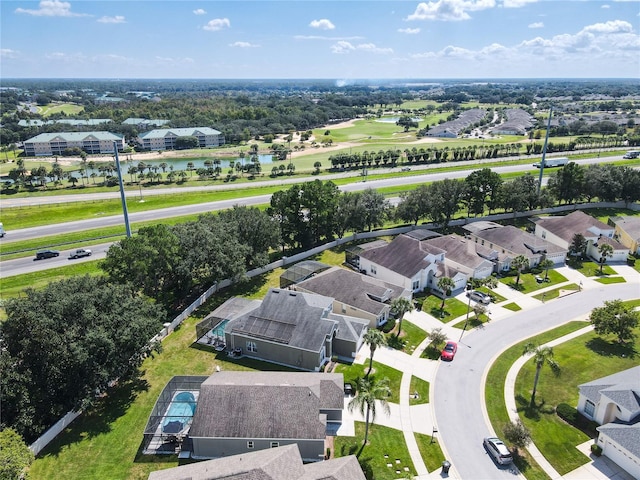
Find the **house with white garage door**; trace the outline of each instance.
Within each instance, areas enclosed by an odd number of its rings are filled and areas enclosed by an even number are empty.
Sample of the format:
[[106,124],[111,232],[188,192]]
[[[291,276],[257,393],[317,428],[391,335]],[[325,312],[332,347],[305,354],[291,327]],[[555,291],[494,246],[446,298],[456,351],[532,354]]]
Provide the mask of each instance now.
[[597,429],[599,434],[596,444],[602,448],[602,454],[613,461],[629,473],[633,478],[640,478],[640,365],[627,370],[579,385],[579,397],[577,409],[583,415],[601,425]]

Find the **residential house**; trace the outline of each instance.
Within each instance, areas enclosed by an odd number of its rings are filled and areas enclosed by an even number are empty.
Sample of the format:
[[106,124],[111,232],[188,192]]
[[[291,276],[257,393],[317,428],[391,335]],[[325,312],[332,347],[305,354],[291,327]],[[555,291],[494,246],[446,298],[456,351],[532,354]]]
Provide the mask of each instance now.
[[640,365],[621,372],[579,385],[579,397],[577,410],[588,418],[601,425],[597,429],[599,433],[597,443],[602,449],[602,453],[628,472],[633,478],[640,478]]
[[471,240],[497,253],[497,258],[494,260],[496,271],[508,271],[511,267],[511,263],[516,256],[523,255],[528,259],[530,268],[538,265],[542,259],[549,259],[555,264],[563,264],[566,259],[567,249],[537,236],[512,226],[503,226],[487,222],[474,222],[478,225],[472,223],[464,227],[468,232]]
[[[333,312],[334,298],[308,293],[272,288],[268,292],[262,301],[255,301],[240,308],[238,312],[227,315],[227,322],[224,326],[225,345],[227,350],[241,352],[242,355],[303,370],[318,371],[335,355],[351,361],[360,347],[369,322],[365,320]],[[219,309],[228,309],[227,302]],[[223,315],[214,313],[219,318]]]
[[614,231],[613,238],[617,240],[634,254],[640,255],[640,217],[622,216],[609,218],[608,223],[609,225],[614,227]]
[[491,259],[497,258],[497,253],[493,250],[486,248],[470,239],[454,234],[436,237],[426,240],[426,243],[433,245],[445,251],[445,257],[444,264],[464,274],[467,278],[484,279],[492,274],[494,265]]
[[129,117],[121,123],[124,125],[131,125],[137,127],[138,129],[145,130],[149,129],[153,127],[161,127],[170,123],[170,120],[162,119],[147,119],[143,118]]
[[95,131],[93,132],[75,132],[43,133],[24,141],[24,152],[26,156],[49,156],[62,155],[67,148],[78,148],[89,154],[114,154],[114,143],[121,152],[125,146],[124,136],[104,131]]
[[608,225],[593,217],[579,210],[577,210],[565,216],[552,216],[535,219],[535,235],[540,238],[546,240],[567,250],[569,249],[575,234],[582,234],[587,242],[586,254],[599,262],[601,256],[598,250],[598,244],[603,241],[610,244],[613,248],[613,255],[607,260],[614,261],[625,261],[630,249],[624,246],[613,238],[615,227]]
[[356,456],[351,455],[318,462],[304,464],[296,443],[290,445],[230,456],[223,458],[192,463],[172,468],[151,472],[148,480],[295,480],[366,480]]
[[137,140],[144,150],[167,150],[175,148],[177,138],[189,136],[196,137],[198,140],[199,147],[216,147],[225,144],[224,135],[220,131],[207,127],[196,127],[192,128],[155,129],[139,134]]
[[445,251],[439,248],[424,242],[417,235],[418,231],[413,231],[406,234],[402,234],[395,237],[392,242],[376,248],[367,249],[360,251],[358,261],[361,272],[389,283],[398,285],[411,292],[419,292],[429,287],[434,288],[433,278],[435,277],[438,262],[444,262]]
[[333,311],[342,314],[367,320],[369,328],[375,328],[384,324],[389,320],[390,304],[395,298],[403,297],[411,300],[411,292],[400,286],[385,282],[379,279],[339,267],[334,267],[315,275],[291,287],[297,291],[312,293],[334,298]]
[[202,383],[193,420],[189,432],[194,458],[215,458],[241,454],[293,444],[297,444],[302,459],[307,462],[324,460],[327,431],[334,431],[342,421],[342,411],[344,407],[344,383],[342,374],[290,372],[249,372],[224,371],[215,373]]

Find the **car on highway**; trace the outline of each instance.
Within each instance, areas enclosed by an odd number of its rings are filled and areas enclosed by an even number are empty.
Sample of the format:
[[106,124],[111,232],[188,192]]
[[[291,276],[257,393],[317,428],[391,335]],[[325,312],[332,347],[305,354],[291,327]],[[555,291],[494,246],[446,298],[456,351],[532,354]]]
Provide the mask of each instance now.
[[59,251],[55,250],[47,249],[43,250],[36,251],[36,255],[35,260],[47,259],[48,258],[58,257],[59,255]]
[[93,255],[92,254],[92,251],[89,249],[76,249],[71,252],[69,256],[69,259],[75,259]]
[[491,302],[491,298],[489,295],[479,291],[474,290],[474,291],[467,292],[467,297],[476,302],[478,302],[487,305]]
[[453,341],[448,341],[445,346],[441,353],[441,359],[443,360],[452,361],[454,358],[457,351],[457,343]]
[[487,437],[483,439],[483,444],[488,453],[492,456],[497,463],[501,465],[505,465],[511,463],[513,460],[511,453],[503,442],[503,441],[496,437]]

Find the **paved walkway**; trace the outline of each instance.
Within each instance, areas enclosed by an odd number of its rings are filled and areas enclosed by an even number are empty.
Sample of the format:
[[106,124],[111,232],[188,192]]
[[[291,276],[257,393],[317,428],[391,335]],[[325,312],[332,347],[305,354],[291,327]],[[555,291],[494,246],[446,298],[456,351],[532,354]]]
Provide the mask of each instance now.
[[[374,423],[403,431],[407,448],[417,474],[415,478],[421,480],[447,477],[438,469],[430,473],[420,454],[414,433],[432,435],[438,426],[430,403],[410,406],[410,377],[415,376],[429,382],[433,381],[440,362],[419,358],[430,342],[427,337],[410,355],[388,347],[378,348],[373,356],[375,361],[389,366],[402,372],[399,404],[390,404],[390,415],[386,415],[382,408],[378,408]],[[564,266],[554,269],[567,278],[567,282],[543,288],[529,294],[524,294],[500,282],[495,292],[507,299],[497,304],[492,304],[489,309],[491,320],[496,321],[509,317],[517,313],[502,307],[507,304],[515,303],[523,309],[539,305],[542,301],[532,297],[541,293],[573,284],[585,290],[604,287],[594,279],[586,277],[576,270]],[[562,477],[533,444],[527,448],[550,478],[570,480],[633,480],[630,476],[614,463],[604,457],[590,456],[591,441],[579,446],[592,461]],[[451,326],[467,316],[458,317],[445,324],[425,312],[415,310],[406,314],[404,319],[429,332],[440,327],[447,337],[457,340],[462,333],[462,329]],[[521,357],[509,370],[505,384],[505,399],[510,418],[514,420],[518,418],[514,390],[517,373],[530,357]],[[354,435],[354,421],[364,421],[364,417],[358,412],[349,412],[347,405],[351,398],[346,398],[343,424],[338,431],[338,435]],[[634,269],[625,265],[613,265],[614,270],[628,282],[640,282],[640,274]],[[590,325],[547,344],[554,346],[592,330]],[[367,345],[363,345],[354,363],[368,363],[370,351]],[[455,479],[460,478],[452,464],[448,478]],[[461,301],[468,302],[464,292],[457,296]],[[560,296],[575,293],[575,291],[567,289]],[[489,419],[485,417],[488,427],[492,431]],[[446,458],[446,445],[441,445]],[[392,468],[396,467],[395,462],[390,462]],[[585,317],[574,320],[587,321]]]

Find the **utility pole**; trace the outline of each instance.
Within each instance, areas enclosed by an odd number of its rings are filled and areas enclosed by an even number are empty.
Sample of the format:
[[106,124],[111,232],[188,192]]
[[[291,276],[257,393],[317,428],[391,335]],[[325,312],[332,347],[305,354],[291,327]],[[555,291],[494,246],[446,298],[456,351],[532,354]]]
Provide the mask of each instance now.
[[538,196],[540,196],[544,169],[545,165],[546,154],[550,129],[550,124],[552,116],[552,111],[553,107],[551,106],[549,110],[549,114],[544,144],[543,147],[542,158],[540,164],[540,168],[538,190]]
[[124,188],[121,170],[118,154],[117,142],[115,141],[113,142],[114,148],[114,154],[119,183],[121,199],[124,217],[125,222],[126,234],[129,239],[132,235],[128,216],[128,213]]

